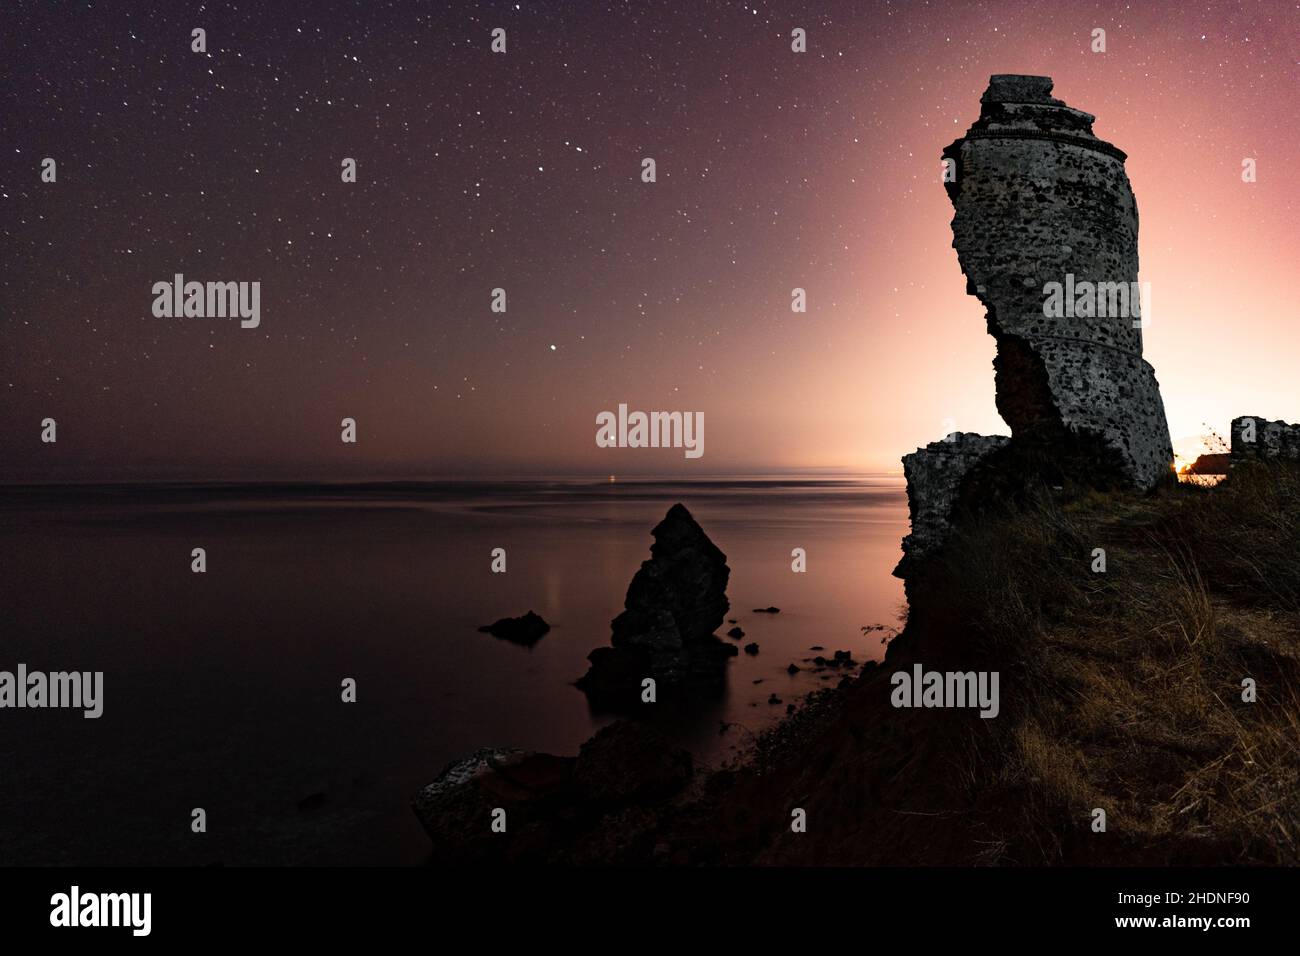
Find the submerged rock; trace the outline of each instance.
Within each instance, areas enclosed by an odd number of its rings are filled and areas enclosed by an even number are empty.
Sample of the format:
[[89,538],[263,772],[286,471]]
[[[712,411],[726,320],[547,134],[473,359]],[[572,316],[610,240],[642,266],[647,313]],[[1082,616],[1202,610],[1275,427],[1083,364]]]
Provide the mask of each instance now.
[[681,503],[677,503],[651,532],[654,538],[650,558],[642,564],[629,585],[623,612],[611,622],[611,646],[594,650],[589,656],[591,667],[577,684],[597,706],[620,709],[637,704],[643,679],[654,678],[658,691],[671,693],[685,689],[719,688],[725,679],[725,661],[738,652],[735,647],[720,640],[712,633],[723,623],[729,604],[725,594],[730,572],[724,555],[712,542]]
[[530,609],[525,615],[513,618],[502,618],[490,625],[481,626],[478,630],[515,643],[530,645],[535,643],[550,630],[550,625],[539,615]]

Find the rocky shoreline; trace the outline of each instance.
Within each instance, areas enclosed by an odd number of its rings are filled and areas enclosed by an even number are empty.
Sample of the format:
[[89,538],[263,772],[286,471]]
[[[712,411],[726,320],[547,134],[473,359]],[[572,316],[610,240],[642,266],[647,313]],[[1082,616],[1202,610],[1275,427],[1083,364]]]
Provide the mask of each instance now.
[[[875,670],[876,662],[858,663],[850,651],[811,646],[816,654],[788,664],[787,673],[813,672],[828,680],[839,674],[836,686],[816,689],[796,704],[771,693],[768,705],[785,705],[785,717],[759,737],[735,765],[725,768],[703,767],[654,725],[665,709],[690,708],[725,688],[727,661],[738,654],[745,631],[734,625],[725,642],[713,633],[728,621],[727,559],[680,502],[652,530],[651,554],[630,582],[623,612],[611,622],[611,645],[591,651],[589,672],[576,682],[594,708],[622,717],[590,737],[573,756],[488,747],[451,763],[413,798],[412,808],[433,844],[433,861],[443,864],[503,862],[588,863],[698,862],[698,854],[668,836],[729,786],[738,773],[761,773],[826,721],[861,666],[863,676]],[[530,612],[525,618],[505,619],[481,629],[508,639],[536,639],[547,625]],[[776,615],[779,607],[754,608],[754,614]],[[761,646],[750,640],[744,653],[758,655]]]
[[[817,689],[789,708],[786,715],[752,742],[735,764],[724,767],[703,766],[647,721],[621,719],[599,730],[572,756],[506,749],[483,749],[446,767],[435,781],[418,791],[411,806],[433,845],[430,864],[687,865],[714,861],[711,853],[677,835],[696,829],[696,819],[708,816],[710,805],[730,790],[741,777],[764,772],[791,758],[842,707],[854,678],[845,675],[836,686]],[[877,662],[867,662],[862,674],[874,672]]]

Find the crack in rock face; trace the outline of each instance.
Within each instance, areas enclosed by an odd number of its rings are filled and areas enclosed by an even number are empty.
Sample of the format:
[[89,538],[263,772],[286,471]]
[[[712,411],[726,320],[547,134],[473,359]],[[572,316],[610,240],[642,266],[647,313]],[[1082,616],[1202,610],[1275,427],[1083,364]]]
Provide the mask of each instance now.
[[[913,559],[940,543],[960,501],[1004,491],[1012,477],[1029,477],[1027,469],[1053,482],[1069,479],[1090,485],[1147,490],[1173,476],[1173,452],[1161,395],[1152,367],[1142,357],[1142,296],[1137,281],[1137,205],[1124,168],[1125,153],[1092,134],[1093,117],[1053,97],[1050,77],[994,75],[983,97],[980,118],[942,153],[952,172],[944,184],[954,208],[953,241],[970,292],[986,307],[987,328],[999,347],[994,363],[997,410],[1013,431],[1010,442],[980,442],[975,434],[962,436],[957,449],[937,442],[904,458],[914,527],[904,552]],[[978,466],[979,482],[969,480]]]

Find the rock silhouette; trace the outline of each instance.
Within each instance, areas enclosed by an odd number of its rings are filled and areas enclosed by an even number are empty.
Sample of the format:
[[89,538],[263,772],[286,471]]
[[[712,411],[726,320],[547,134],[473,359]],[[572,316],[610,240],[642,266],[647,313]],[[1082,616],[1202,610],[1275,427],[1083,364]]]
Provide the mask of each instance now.
[[725,555],[712,542],[684,506],[678,502],[652,531],[654,539],[650,558],[642,564],[629,585],[623,612],[611,622],[611,647],[595,649],[588,657],[592,667],[577,683],[595,704],[617,708],[637,703],[644,678],[654,678],[658,689],[666,691],[720,685],[725,679],[725,660],[737,653],[735,646],[719,640],[713,633],[723,622],[729,606],[725,591],[730,576]]
[[514,618],[502,618],[490,625],[481,626],[478,631],[519,644],[530,645],[535,643],[550,630],[550,625],[539,615],[530,610],[524,615]]

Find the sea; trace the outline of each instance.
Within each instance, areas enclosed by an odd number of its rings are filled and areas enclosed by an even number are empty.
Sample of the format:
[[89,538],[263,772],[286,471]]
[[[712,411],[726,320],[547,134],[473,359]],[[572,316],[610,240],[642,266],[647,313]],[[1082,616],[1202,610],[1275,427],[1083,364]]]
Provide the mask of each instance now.
[[[828,479],[787,476],[686,481],[598,479],[312,484],[139,484],[0,487],[0,671],[103,671],[103,716],[87,720],[79,710],[0,709],[0,865],[416,865],[431,848],[409,805],[414,793],[453,761],[487,746],[569,753],[616,715],[595,712],[573,682],[586,671],[588,652],[606,643],[635,571],[649,556],[652,527],[681,501],[728,558],[730,614],[759,652],[731,658],[724,694],[684,709],[665,708],[660,727],[706,766],[733,762],[795,702],[842,676],[809,667],[811,657],[847,649],[857,661],[878,659],[905,609],[901,581],[891,576],[909,520],[902,478],[866,475]],[[478,627],[533,610],[553,628],[529,648],[479,632]],[[506,573],[492,573],[493,550],[505,550]],[[806,571],[793,571],[795,548],[806,554]],[[203,549],[206,570],[193,571],[196,548]]]

